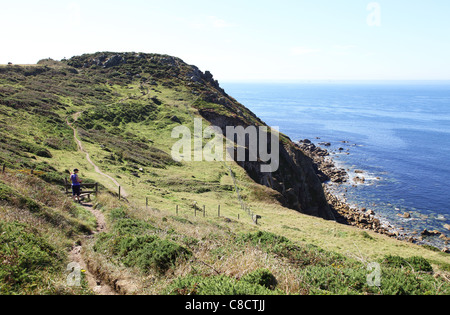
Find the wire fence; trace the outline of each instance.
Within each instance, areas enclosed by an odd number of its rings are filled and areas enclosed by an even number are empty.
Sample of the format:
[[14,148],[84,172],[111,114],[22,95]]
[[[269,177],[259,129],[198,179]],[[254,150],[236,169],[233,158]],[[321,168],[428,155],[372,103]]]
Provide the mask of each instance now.
[[[174,210],[176,215],[179,216],[187,213],[192,216],[197,217],[203,218],[210,217],[219,217],[217,218],[223,217],[226,219],[228,219],[222,215],[227,211],[220,204],[215,207],[212,207],[208,209],[206,205],[199,207],[196,203],[191,206],[184,206],[176,205]],[[252,221],[257,225],[259,220],[261,217],[257,215],[252,213],[249,210],[248,214],[252,217]],[[149,198],[146,196],[146,210],[153,210],[150,206]],[[237,216],[237,220],[241,220],[241,216],[238,212],[238,214],[233,216],[236,218]]]
[[[240,190],[238,186],[238,182],[230,166],[224,161],[222,161],[225,168],[227,168],[233,181],[234,186],[237,197],[242,210],[243,211],[247,213],[252,219],[255,224],[258,224],[258,220],[261,219],[261,216],[254,214],[250,206],[247,205],[244,201],[241,195]],[[191,112],[187,104],[185,104],[186,110],[189,116],[194,120],[195,118],[193,114]],[[193,103],[197,102],[200,98],[199,96]],[[220,205],[219,207],[219,214],[220,212]]]
[[18,169],[7,168],[5,164],[3,164],[1,168],[1,173],[4,174],[7,172],[12,173],[19,173],[33,175],[44,175],[48,173],[46,172],[33,169],[22,169],[16,170]]

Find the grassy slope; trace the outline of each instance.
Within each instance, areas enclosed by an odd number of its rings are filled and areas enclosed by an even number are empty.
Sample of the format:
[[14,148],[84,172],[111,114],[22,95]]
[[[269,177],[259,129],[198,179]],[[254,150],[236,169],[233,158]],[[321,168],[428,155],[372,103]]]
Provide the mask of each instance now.
[[83,276],[82,287],[69,287],[66,283],[67,276],[66,267],[70,262],[68,258],[68,252],[79,238],[89,234],[94,230],[96,224],[95,219],[90,213],[83,208],[72,203],[60,192],[59,187],[49,185],[40,179],[30,175],[18,173],[0,174],[0,255],[2,262],[0,266],[0,294],[92,294]]
[[[317,288],[306,287],[301,280],[306,277],[295,260],[262,247],[249,244],[236,245],[236,235],[263,230],[288,237],[295,244],[309,244],[350,257],[341,264],[358,271],[364,269],[360,263],[376,261],[387,255],[398,255],[404,257],[421,256],[431,261],[437,269],[448,269],[449,259],[447,255],[371,233],[300,214],[282,207],[269,197],[273,192],[252,182],[241,168],[228,162],[238,179],[242,195],[254,212],[262,215],[261,225],[257,229],[241,209],[228,170],[221,162],[197,162],[177,164],[167,157],[175,140],[170,137],[173,127],[178,125],[170,119],[174,114],[186,125],[193,129],[192,115],[196,115],[196,109],[192,105],[198,99],[184,85],[166,86],[167,80],[158,80],[157,85],[144,85],[145,94],[138,80],[128,80],[126,85],[119,81],[108,84],[92,70],[75,74],[60,65],[53,66],[42,74],[23,76],[23,72],[32,71],[28,68],[16,69],[17,75],[4,72],[0,79],[0,123],[3,127],[1,135],[9,140],[2,143],[0,157],[11,169],[35,168],[45,170],[44,180],[56,182],[64,176],[64,172],[75,167],[80,168],[82,177],[98,182],[115,193],[116,188],[110,181],[97,174],[81,152],[77,152],[71,130],[65,123],[65,118],[78,112],[82,113],[75,124],[84,146],[95,163],[106,173],[117,179],[129,194],[130,205],[120,204],[105,195],[97,201],[107,216],[114,209],[122,208],[128,215],[157,227],[155,234],[162,240],[168,239],[189,249],[196,259],[194,264],[181,259],[175,268],[162,275],[156,271],[144,272],[136,267],[116,264],[126,258],[113,253],[100,253],[94,249],[102,244],[94,239],[86,253],[92,262],[110,274],[125,275],[132,287],[131,291],[156,294],[163,292],[170,293],[166,287],[179,276],[224,274],[238,279],[249,272],[268,267],[278,280],[280,288],[285,292],[314,293]],[[90,118],[109,111],[116,113],[127,106],[131,109],[149,104],[155,109],[149,117],[130,117],[120,122],[111,122],[102,116],[94,121]],[[14,221],[18,216],[9,214],[24,209],[3,200],[2,209],[2,222]],[[44,225],[38,233],[52,242],[48,233],[67,233],[68,226],[49,227]],[[204,204],[208,212],[208,218],[194,217],[192,205],[196,202],[200,209]],[[234,219],[230,223],[215,217],[217,205],[221,204],[221,216]],[[75,239],[66,236],[66,245],[54,245],[62,250]],[[136,149],[134,156],[128,156],[125,144]],[[55,114],[50,119],[48,113],[35,111],[46,107]],[[331,265],[334,258],[321,258],[324,264]],[[180,207],[180,217],[174,217],[176,204]],[[145,208],[145,197],[150,200],[150,210]],[[231,283],[245,291],[254,289]],[[309,257],[317,251],[312,250],[301,257]],[[114,231],[115,220],[110,219],[110,228]],[[189,284],[179,284],[184,290],[188,290]],[[15,179],[4,182],[9,187]],[[24,220],[26,225],[32,225],[31,221]],[[51,91],[51,95],[45,95],[43,91]],[[34,105],[35,99],[44,101]],[[61,279],[60,272],[54,276]],[[59,268],[65,265],[58,261]],[[138,172],[139,178],[131,174]],[[312,269],[317,264],[309,264]],[[42,154],[42,150],[51,154]]]

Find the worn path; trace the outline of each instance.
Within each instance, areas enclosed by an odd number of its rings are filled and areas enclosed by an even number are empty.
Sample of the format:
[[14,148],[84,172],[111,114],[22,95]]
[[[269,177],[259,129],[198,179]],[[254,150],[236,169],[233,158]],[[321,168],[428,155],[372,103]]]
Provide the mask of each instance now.
[[[89,286],[95,294],[102,295],[117,295],[116,291],[112,287],[105,283],[89,270],[88,265],[84,259],[82,252],[83,246],[82,242],[74,246],[70,253],[70,261],[73,262],[78,263],[80,267],[84,270]],[[76,128],[70,123],[68,117],[66,120],[67,125],[73,130],[74,135],[74,139],[76,142],[80,151],[86,154],[86,159],[94,168],[95,172],[107,178],[114,183],[117,187],[121,187],[121,194],[124,198],[128,196],[117,180],[101,171],[101,170],[91,159],[89,153],[85,150],[81,141],[77,136]],[[105,218],[102,212],[93,208],[92,203],[84,203],[81,205],[95,216],[97,223],[97,228],[94,234],[102,233],[107,231],[107,226]],[[78,119],[82,112],[78,112],[73,115],[74,122]]]
[[[83,247],[82,242],[76,244],[71,251],[69,255],[70,261],[78,264],[84,272],[87,281],[89,286],[95,294],[100,295],[117,295],[116,291],[111,287],[105,283],[89,270],[88,265],[84,259],[82,251]],[[96,217],[97,221],[97,228],[93,235],[100,233],[106,232],[107,227],[106,223],[105,218],[102,212],[94,209],[92,204],[86,203],[81,205],[89,211]]]
[[[72,128],[72,129],[74,133],[74,139],[76,142],[80,151],[86,154],[86,158],[89,163],[94,167],[95,172],[107,178],[113,182],[117,187],[121,187],[121,196],[125,197],[129,196],[128,195],[124,189],[123,189],[118,181],[109,175],[108,175],[101,171],[101,169],[91,160],[89,152],[87,152],[84,148],[82,143],[80,139],[78,139],[77,134],[76,128],[74,127],[72,123],[70,123],[68,117],[66,120],[67,125]],[[74,122],[78,119],[82,112],[78,112],[73,115]]]

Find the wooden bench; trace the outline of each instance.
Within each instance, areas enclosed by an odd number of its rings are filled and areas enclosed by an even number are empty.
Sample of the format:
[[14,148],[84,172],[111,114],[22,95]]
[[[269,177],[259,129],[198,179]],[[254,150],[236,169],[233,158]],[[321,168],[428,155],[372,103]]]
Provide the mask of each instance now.
[[[98,183],[88,184],[83,184],[82,182],[81,187],[81,195],[79,196],[87,196],[90,201],[90,197],[92,193],[93,194],[97,195],[98,193]],[[72,194],[71,187],[72,189],[72,185],[65,179],[65,193],[68,194]],[[84,191],[83,191],[83,188],[91,189],[92,190]]]

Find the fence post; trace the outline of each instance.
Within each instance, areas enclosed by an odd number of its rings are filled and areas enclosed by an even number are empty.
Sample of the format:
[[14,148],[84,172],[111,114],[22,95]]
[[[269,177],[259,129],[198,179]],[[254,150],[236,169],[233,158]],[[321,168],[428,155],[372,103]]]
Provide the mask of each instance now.
[[203,209],[203,217],[207,216],[206,215],[206,208],[204,204]]
[[118,195],[120,201],[121,199],[121,186],[119,186],[118,189],[119,197]]
[[176,205],[176,213],[178,217],[179,211],[179,205]]
[[6,165],[4,164],[3,163],[2,170],[3,175],[4,174],[6,169]]
[[146,208],[148,211],[148,197],[146,197]]
[[222,206],[218,205],[218,217],[220,217],[220,213],[221,207]]
[[65,188],[66,195],[68,192],[68,183],[67,178],[64,178]]

